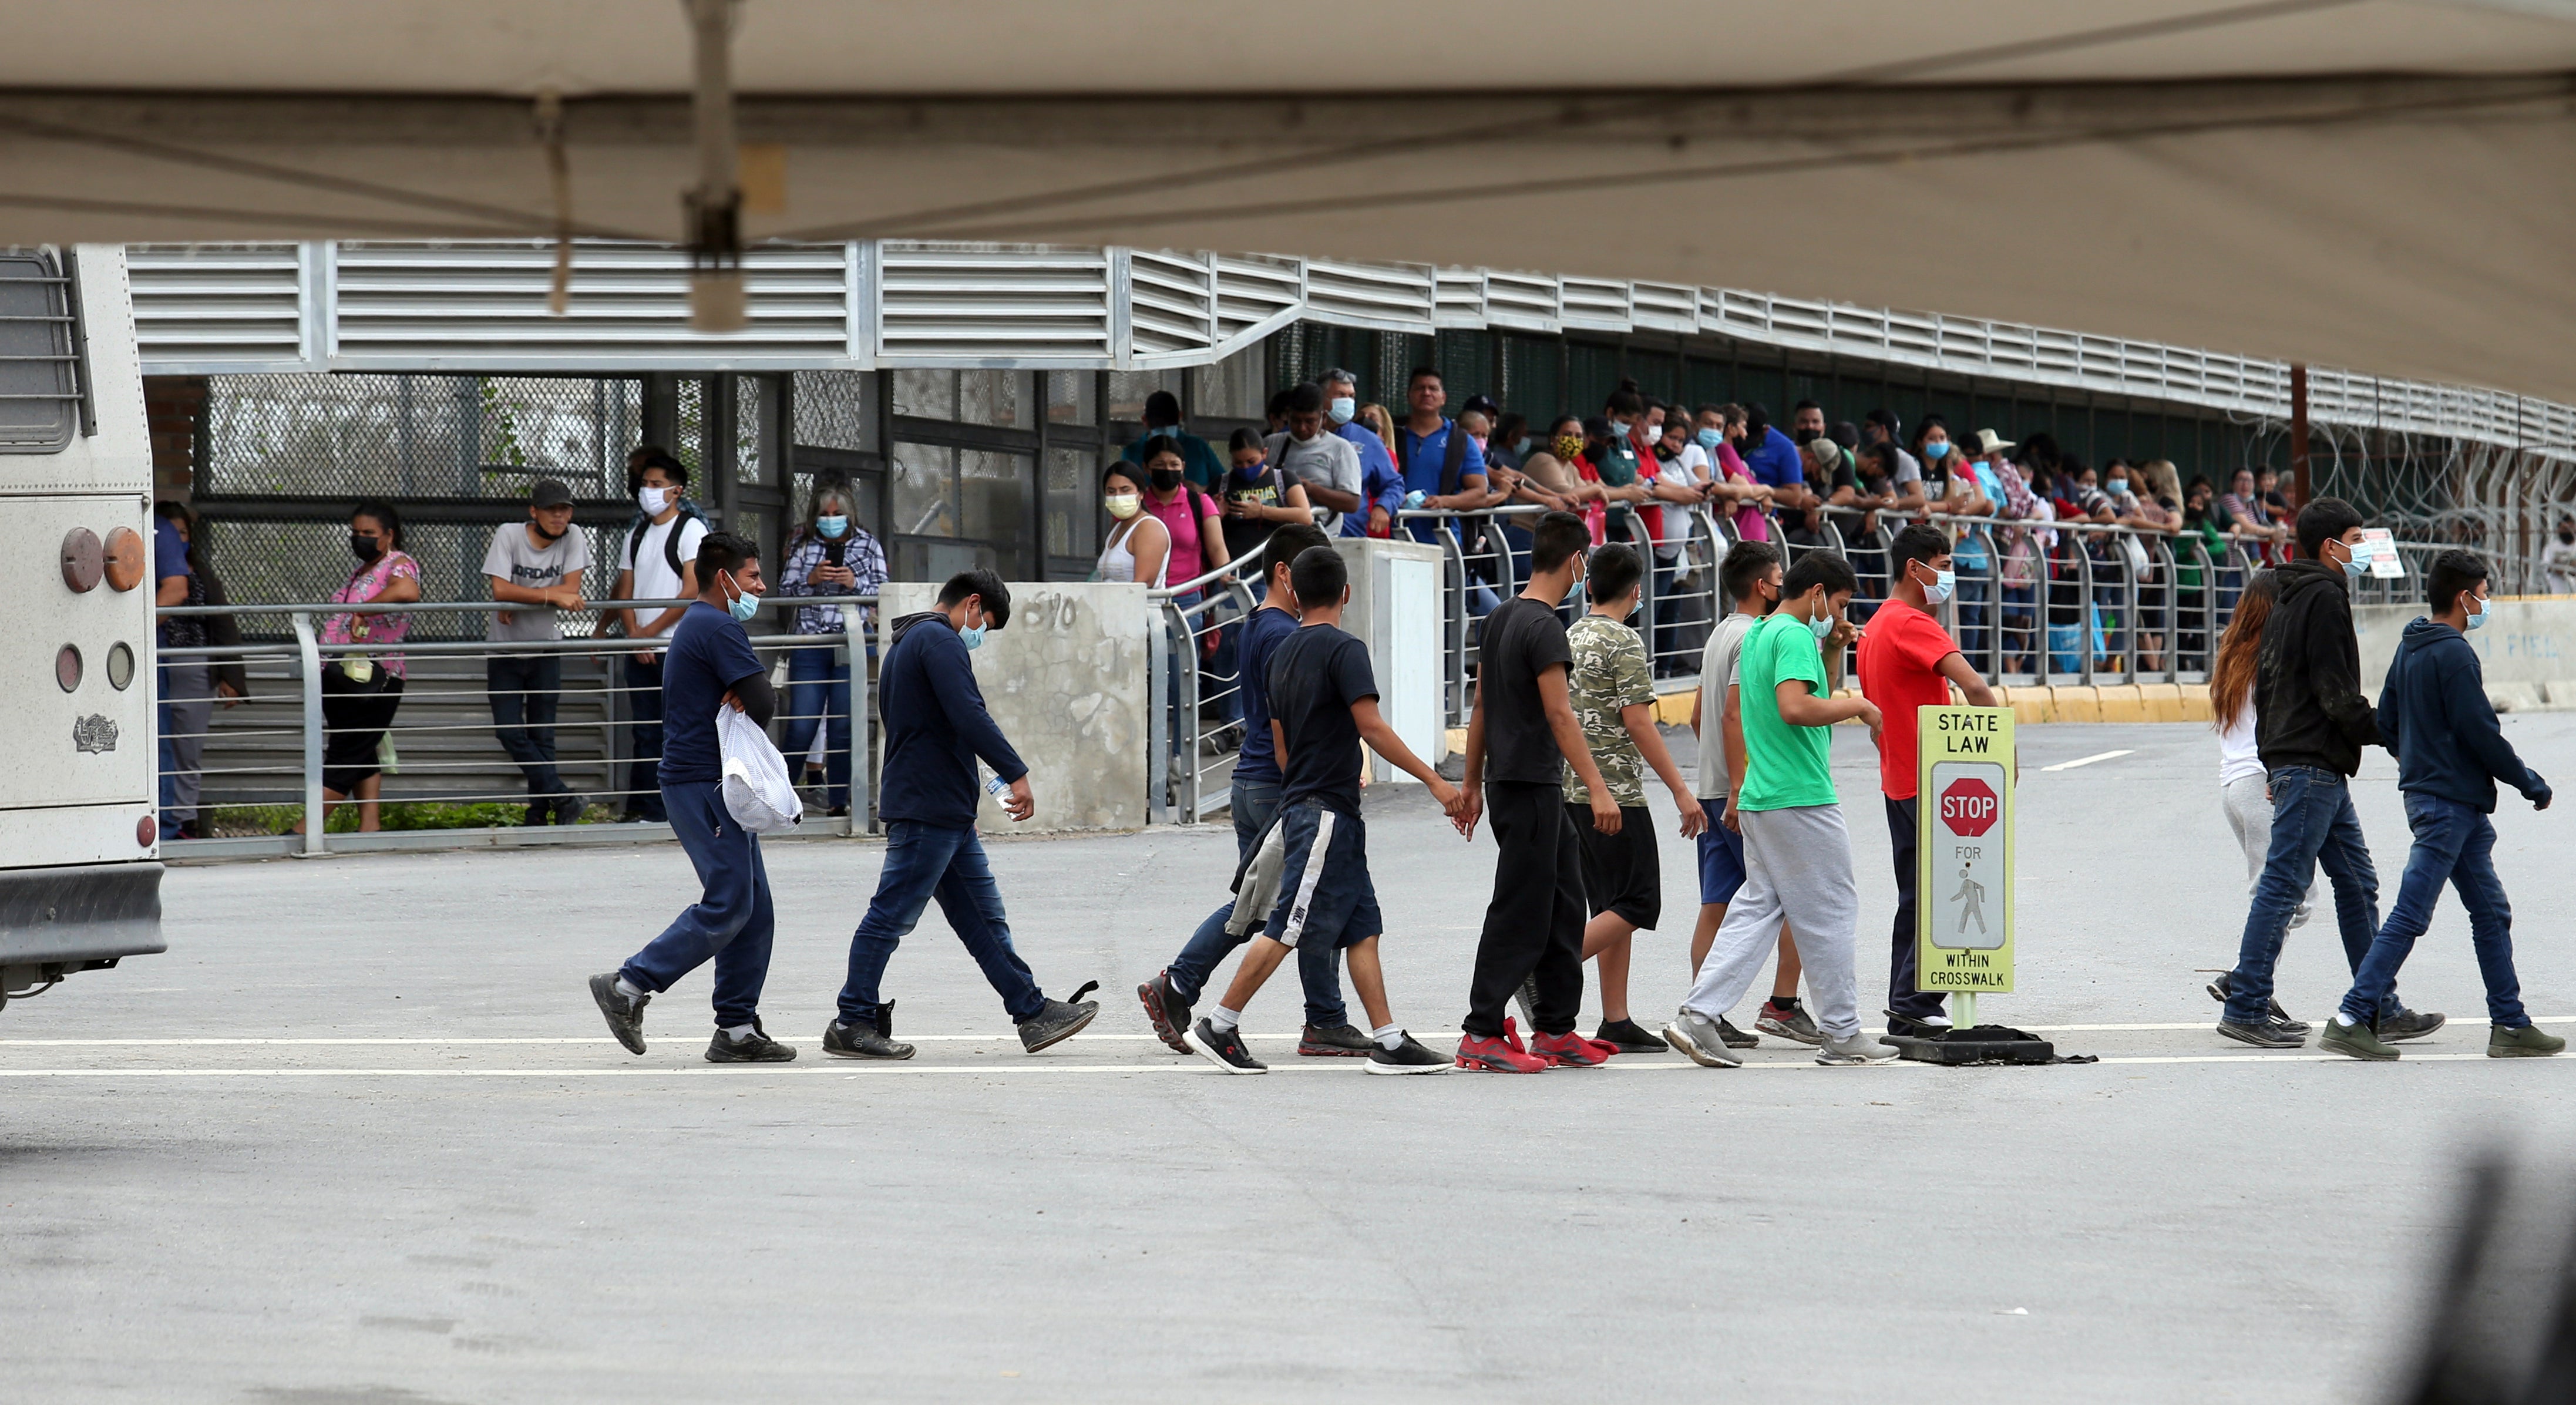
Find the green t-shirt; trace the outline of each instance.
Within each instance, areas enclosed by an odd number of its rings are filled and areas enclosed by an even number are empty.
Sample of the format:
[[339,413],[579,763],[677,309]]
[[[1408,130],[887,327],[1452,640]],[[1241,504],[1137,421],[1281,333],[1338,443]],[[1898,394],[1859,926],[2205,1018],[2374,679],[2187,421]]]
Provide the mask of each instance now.
[[[1569,673],[1569,701],[1612,800],[1623,808],[1644,808],[1644,761],[1622,718],[1625,706],[1653,704],[1654,696],[1650,667],[1642,640],[1635,628],[1589,612],[1566,631],[1573,658]],[[1569,766],[1563,791],[1568,804],[1589,805],[1589,791]]]
[[1775,696],[1778,683],[1803,679],[1815,695],[1824,695],[1826,676],[1819,646],[1807,623],[1784,611],[1766,618],[1744,639],[1737,674],[1747,764],[1746,779],[1735,804],[1744,812],[1838,804],[1829,769],[1830,728],[1794,726],[1781,721]]

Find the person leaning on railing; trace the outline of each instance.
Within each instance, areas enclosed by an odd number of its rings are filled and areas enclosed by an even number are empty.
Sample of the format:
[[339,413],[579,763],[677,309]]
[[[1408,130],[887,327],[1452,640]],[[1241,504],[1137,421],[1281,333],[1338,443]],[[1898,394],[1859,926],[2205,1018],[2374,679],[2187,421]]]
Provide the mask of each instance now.
[[[165,656],[161,666],[162,838],[204,838],[199,806],[205,745],[215,703],[234,708],[247,696],[246,667],[240,659],[176,660]],[[224,587],[199,540],[200,521],[186,503],[166,499],[154,505],[156,557],[171,554],[164,535],[177,539],[177,572],[186,582],[180,603],[195,606],[230,604]],[[168,647],[239,646],[242,637],[233,615],[168,618],[160,626],[159,642]],[[155,571],[161,578],[155,597],[169,592],[170,575]]]
[[[878,540],[855,520],[856,491],[845,476],[820,474],[810,491],[806,518],[789,543],[779,579],[778,593],[786,597],[879,595],[888,576],[884,554]],[[853,738],[852,701],[853,664],[861,647],[846,637],[838,645],[795,648],[788,655],[789,691],[781,751],[794,765],[809,754],[818,727],[825,732],[824,800],[827,814],[837,817],[849,814]],[[869,634],[870,611],[863,606],[847,610],[834,603],[798,607],[792,631],[798,635]]]
[[[320,682],[325,736],[322,783],[325,824],[337,805],[354,797],[360,803],[360,832],[381,829],[380,800],[383,744],[401,702],[406,665],[401,653],[372,654],[356,653],[326,658]],[[421,600],[418,564],[403,551],[404,537],[398,514],[388,503],[362,502],[352,513],[347,544],[359,563],[344,586],[332,593],[333,604],[411,604]],[[327,617],[319,637],[324,644],[394,646],[408,633],[409,615],[350,612]],[[287,832],[303,833],[304,821],[299,817]]]
[[[528,520],[497,527],[482,564],[494,601],[531,607],[495,612],[489,618],[486,638],[497,646],[510,642],[555,640],[561,637],[557,611],[583,609],[582,579],[592,559],[586,534],[573,530],[573,498],[566,484],[550,478],[536,481],[530,488]],[[527,778],[529,799],[524,820],[527,825],[578,823],[587,805],[564,784],[557,768],[554,727],[561,689],[562,657],[553,652],[511,653],[497,647],[486,661],[487,694],[497,740]]]

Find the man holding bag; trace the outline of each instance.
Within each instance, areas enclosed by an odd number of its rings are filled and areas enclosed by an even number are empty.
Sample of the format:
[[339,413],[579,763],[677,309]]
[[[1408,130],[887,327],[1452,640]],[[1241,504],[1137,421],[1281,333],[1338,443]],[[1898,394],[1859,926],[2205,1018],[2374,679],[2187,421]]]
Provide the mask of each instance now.
[[717,721],[720,708],[733,707],[764,728],[775,714],[775,694],[744,630],[765,590],[755,544],[727,532],[712,532],[699,544],[695,567],[701,591],[672,631],[661,677],[665,734],[658,781],[671,825],[704,886],[702,896],[616,972],[592,976],[589,987],[612,1033],[631,1054],[645,1052],[640,1018],[648,1000],[711,958],[715,966],[713,1000],[717,1030],[704,1056],[711,1062],[783,1062],[795,1059],[796,1049],[767,1038],[756,1013],[772,950],[774,923],[771,895],[757,839],[731,815],[722,796],[723,768]]

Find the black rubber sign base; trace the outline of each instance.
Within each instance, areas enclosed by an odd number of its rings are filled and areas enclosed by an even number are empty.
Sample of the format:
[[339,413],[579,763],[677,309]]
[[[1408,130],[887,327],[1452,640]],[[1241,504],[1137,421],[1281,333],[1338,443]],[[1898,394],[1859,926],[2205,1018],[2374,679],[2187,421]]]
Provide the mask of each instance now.
[[1968,1030],[1953,1029],[1935,1037],[1885,1036],[1885,1042],[1898,1048],[1904,1059],[1943,1065],[1999,1064],[2046,1064],[2055,1061],[2054,1044],[2028,1032],[2001,1026],[1979,1025]]

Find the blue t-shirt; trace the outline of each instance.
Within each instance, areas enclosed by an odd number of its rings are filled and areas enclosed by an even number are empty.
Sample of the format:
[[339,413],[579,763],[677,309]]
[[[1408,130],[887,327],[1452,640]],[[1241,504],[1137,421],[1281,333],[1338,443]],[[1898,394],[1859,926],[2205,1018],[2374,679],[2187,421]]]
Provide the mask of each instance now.
[[702,600],[691,604],[669,635],[670,645],[663,664],[663,746],[659,764],[659,784],[712,783],[722,779],[721,753],[716,734],[716,713],[726,692],[741,681],[764,672],[743,628],[729,613]]
[[1742,454],[1743,461],[1757,483],[1772,487],[1803,485],[1805,478],[1802,456],[1794,441],[1775,427],[1767,427],[1763,442],[1750,451]]
[[1354,421],[1335,426],[1330,431],[1353,444],[1360,458],[1363,484],[1359,509],[1344,516],[1342,536],[1361,537],[1367,534],[1368,510],[1372,504],[1384,507],[1391,514],[1399,508],[1404,492],[1403,481],[1384,443],[1373,431]]
[[[1442,480],[1452,434],[1459,434],[1455,422],[1444,418],[1439,428],[1426,435],[1416,435],[1408,426],[1398,425],[1398,444],[1404,448],[1403,485],[1407,492],[1419,491],[1431,497],[1462,489],[1467,476],[1483,476],[1487,470],[1485,456],[1472,440],[1464,440],[1457,487],[1444,487]],[[1417,519],[1407,524],[1413,538],[1426,542],[1436,541],[1437,519]]]
[[[187,557],[187,544],[170,520],[156,518],[152,539],[152,574],[156,588],[161,581],[173,578],[185,579],[194,576]],[[157,628],[157,639],[164,645],[170,644],[170,623],[165,620]]]
[[1269,724],[1268,665],[1276,645],[1299,629],[1296,616],[1285,610],[1265,608],[1255,610],[1240,631],[1237,645],[1241,709],[1246,733],[1233,773],[1235,778],[1251,782],[1281,783],[1283,777],[1276,761]]

